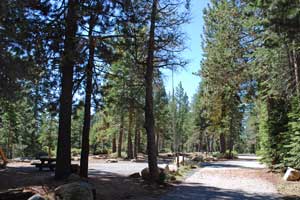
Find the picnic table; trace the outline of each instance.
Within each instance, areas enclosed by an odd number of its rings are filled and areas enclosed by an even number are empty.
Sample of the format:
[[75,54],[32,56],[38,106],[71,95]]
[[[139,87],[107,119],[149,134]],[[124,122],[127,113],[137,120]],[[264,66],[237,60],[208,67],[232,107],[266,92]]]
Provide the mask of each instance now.
[[45,156],[39,158],[40,162],[38,163],[33,163],[30,165],[35,165],[35,167],[39,168],[40,171],[44,170],[42,169],[44,168],[48,168],[52,171],[54,171],[56,163],[56,158],[46,157],[47,156],[43,157]]

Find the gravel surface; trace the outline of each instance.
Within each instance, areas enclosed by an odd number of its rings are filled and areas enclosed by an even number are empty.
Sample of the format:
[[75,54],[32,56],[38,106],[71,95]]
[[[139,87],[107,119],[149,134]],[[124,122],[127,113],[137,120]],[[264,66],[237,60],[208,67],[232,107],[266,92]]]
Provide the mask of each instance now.
[[95,163],[89,164],[89,169],[91,174],[92,173],[96,171],[107,172],[113,173],[124,176],[127,176],[136,172],[140,172],[141,171],[145,168],[149,166],[148,165],[147,163],[137,163],[125,161],[120,161],[117,163]]
[[[128,176],[132,174],[137,172],[141,172],[144,168],[148,167],[148,163],[146,162],[137,162],[123,161],[119,161],[116,163],[95,162],[89,164],[89,168],[90,174],[101,172],[107,172],[112,173],[123,176]],[[159,167],[163,167],[164,163],[160,162],[162,163],[158,164]]]
[[247,199],[252,200],[277,200],[281,198],[277,193],[275,186],[264,178],[263,173],[266,173],[263,170],[264,166],[257,162],[256,157],[247,155],[248,156],[242,156],[237,160],[225,161],[221,161],[213,163],[207,163],[203,165],[203,168],[198,169],[195,173],[186,179],[183,184],[176,186],[173,190],[162,196],[160,200],[198,200],[202,199],[205,200],[226,199],[243,200]]

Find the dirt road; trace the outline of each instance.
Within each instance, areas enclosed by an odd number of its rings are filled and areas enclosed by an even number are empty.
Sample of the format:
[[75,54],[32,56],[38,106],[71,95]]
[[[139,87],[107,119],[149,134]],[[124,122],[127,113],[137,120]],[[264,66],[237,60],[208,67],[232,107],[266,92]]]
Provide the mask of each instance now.
[[265,177],[266,173],[264,169],[265,167],[258,162],[256,156],[240,156],[238,160],[226,161],[221,161],[213,163],[206,163],[192,175],[185,180],[183,184],[177,186],[172,190],[160,198],[160,200],[215,200],[219,199],[234,200],[277,200],[281,199],[275,188],[275,186]]

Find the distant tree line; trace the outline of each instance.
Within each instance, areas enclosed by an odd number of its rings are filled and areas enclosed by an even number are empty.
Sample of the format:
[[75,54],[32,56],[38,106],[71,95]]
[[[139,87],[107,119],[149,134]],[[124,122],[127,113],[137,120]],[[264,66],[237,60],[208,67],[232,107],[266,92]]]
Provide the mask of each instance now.
[[262,156],[262,160],[270,166],[275,168],[292,167],[300,168],[299,149],[300,132],[299,93],[300,89],[299,82],[300,47],[299,34],[300,5],[298,1],[287,1],[279,0],[275,1],[243,0],[212,0],[208,8],[204,10],[205,27],[204,32],[204,59],[202,60],[200,74],[202,78],[198,93],[195,98],[195,108],[197,114],[195,120],[195,131],[193,135],[194,146],[209,151],[218,151],[231,158],[233,149],[240,152],[256,152]]

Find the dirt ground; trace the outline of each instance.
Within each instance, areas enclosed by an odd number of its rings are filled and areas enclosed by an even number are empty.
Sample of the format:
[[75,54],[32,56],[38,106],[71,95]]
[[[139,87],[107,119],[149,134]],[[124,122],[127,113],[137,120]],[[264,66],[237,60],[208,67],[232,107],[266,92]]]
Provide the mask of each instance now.
[[[96,189],[97,199],[106,200],[124,200],[128,199],[139,200],[150,200],[157,199],[166,200],[173,199],[171,200],[179,199],[183,195],[187,199],[199,199],[198,197],[208,199],[217,195],[224,196],[231,194],[232,197],[239,197],[244,198],[244,193],[238,192],[227,192],[230,191],[240,191],[242,186],[247,190],[256,186],[258,191],[268,191],[277,193],[276,189],[286,199],[300,199],[300,182],[286,182],[282,180],[282,175],[270,173],[267,169],[259,168],[256,163],[242,160],[238,161],[222,161],[204,164],[201,168],[197,169],[191,176],[186,179],[187,185],[182,184],[164,187],[155,186],[151,186],[145,183],[140,179],[134,179],[128,178],[128,174],[136,170],[139,171],[144,165],[140,163],[133,163],[129,161],[121,161],[118,163],[106,163],[104,158],[96,160],[91,160],[90,177],[88,181],[94,185]],[[15,188],[28,188],[31,190],[35,190],[39,193],[45,194],[60,185],[67,182],[54,181],[54,172],[48,171],[39,171],[26,162],[14,162],[8,164],[7,169],[0,169],[0,192]],[[267,196],[254,196],[250,197],[247,193],[249,199],[262,199]],[[247,178],[247,181],[240,181]],[[261,180],[265,181],[258,183]],[[255,171],[253,167],[257,168]],[[125,168],[121,170],[118,168]]]
[[[95,186],[96,190],[97,199],[106,200],[143,199],[143,197],[149,197],[154,198],[160,194],[166,191],[166,188],[154,188],[145,183],[140,179],[134,179],[112,173],[98,171],[100,172],[93,172],[88,180],[91,183]],[[40,193],[45,194],[60,185],[61,185],[67,182],[55,181],[54,178],[54,173],[49,171],[43,171],[41,172],[37,170],[39,169],[33,168],[29,163],[20,162],[16,163],[9,163],[6,169],[0,169],[0,193],[9,189],[22,188],[27,188],[31,190],[35,190]]]

